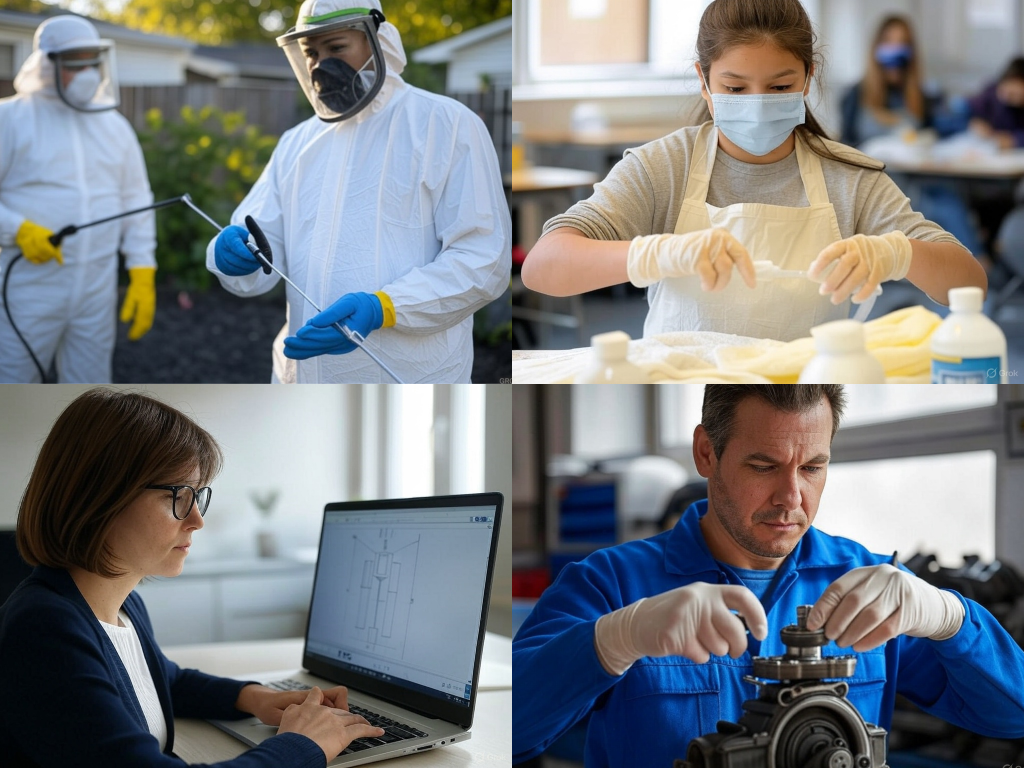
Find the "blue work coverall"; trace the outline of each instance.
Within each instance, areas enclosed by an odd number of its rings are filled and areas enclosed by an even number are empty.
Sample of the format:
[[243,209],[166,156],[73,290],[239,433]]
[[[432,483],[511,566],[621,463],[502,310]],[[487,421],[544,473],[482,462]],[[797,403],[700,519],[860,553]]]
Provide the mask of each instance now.
[[[756,697],[755,687],[741,679],[752,672],[752,657],[784,654],[778,630],[795,622],[797,605],[814,603],[834,580],[853,568],[889,562],[890,556],[873,554],[851,540],[830,536],[811,526],[777,572],[762,600],[770,632],[763,643],[749,634],[749,648],[742,657],[714,656],[703,665],[681,657],[641,658],[622,676],[609,675],[601,665],[594,647],[594,628],[598,617],[647,597],[693,583],[741,583],[711,556],[698,522],[708,509],[706,499],[690,506],[674,529],[654,537],[600,550],[578,563],[566,566],[554,584],[546,590],[514,639],[513,763],[538,755],[576,722],[590,714],[585,753],[587,768],[669,768],[675,758],[684,758],[689,740],[716,730],[717,720],[738,721],[743,701]],[[958,594],[965,607],[965,618],[958,634],[942,642],[902,635],[873,650],[859,654],[848,697],[866,721],[889,730],[897,692],[941,719],[990,737],[1024,738],[1024,652],[986,609]],[[822,649],[823,655],[846,655],[854,652],[831,643]]]

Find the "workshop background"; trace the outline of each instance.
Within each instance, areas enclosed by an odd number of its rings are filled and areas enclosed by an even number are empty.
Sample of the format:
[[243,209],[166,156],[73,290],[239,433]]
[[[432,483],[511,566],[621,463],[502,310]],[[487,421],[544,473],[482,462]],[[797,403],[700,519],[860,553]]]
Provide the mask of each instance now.
[[[1024,386],[977,387],[897,387],[847,386],[848,409],[834,441],[826,486],[814,525],[824,532],[856,540],[875,552],[898,551],[901,562],[933,585],[954,589],[986,606],[1024,648],[1024,517],[1020,500],[1024,494]],[[512,604],[520,623],[562,567],[602,547],[655,534],[670,526],[692,501],[706,497],[706,485],[696,472],[691,455],[693,429],[700,421],[704,386],[522,386],[513,387]],[[890,768],[990,768],[1024,763],[1024,740],[991,740],[949,725],[898,699],[889,740]],[[577,726],[530,765],[559,768],[581,765],[585,730]]]

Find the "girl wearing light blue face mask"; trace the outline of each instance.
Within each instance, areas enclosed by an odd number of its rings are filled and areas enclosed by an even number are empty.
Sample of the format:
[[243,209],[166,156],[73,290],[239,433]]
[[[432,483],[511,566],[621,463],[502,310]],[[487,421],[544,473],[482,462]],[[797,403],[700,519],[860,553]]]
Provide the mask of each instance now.
[[[528,288],[553,295],[572,295],[626,282],[649,289],[644,336],[674,331],[712,331],[785,341],[808,335],[812,326],[850,315],[850,301],[863,302],[883,281],[907,278],[944,305],[950,288],[969,285],[988,287],[983,270],[955,238],[910,209],[905,196],[883,172],[884,165],[829,139],[803,102],[821,58],[814,51],[814,31],[799,0],[714,0],[703,13],[698,34],[696,73],[712,119],[626,153],[591,198],[545,224],[545,233],[523,264],[522,278]],[[752,260],[766,260],[785,270],[808,271],[811,279],[758,280]],[[743,280],[730,281],[734,266]]]

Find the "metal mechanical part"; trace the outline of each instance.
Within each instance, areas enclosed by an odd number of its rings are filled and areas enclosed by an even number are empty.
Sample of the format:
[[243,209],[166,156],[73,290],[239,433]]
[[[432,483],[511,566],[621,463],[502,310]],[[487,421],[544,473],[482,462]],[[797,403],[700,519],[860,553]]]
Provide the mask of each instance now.
[[786,646],[785,655],[775,657],[753,657],[753,675],[743,678],[758,687],[758,697],[742,704],[744,712],[738,723],[718,721],[717,732],[693,739],[688,746],[686,759],[675,760],[674,768],[887,768],[885,751],[886,731],[866,722],[846,697],[849,687],[845,681],[833,679],[853,676],[857,656],[822,657],[820,648],[829,643],[822,630],[808,631],[806,624],[811,605],[797,606],[797,623],[780,629],[780,638]]

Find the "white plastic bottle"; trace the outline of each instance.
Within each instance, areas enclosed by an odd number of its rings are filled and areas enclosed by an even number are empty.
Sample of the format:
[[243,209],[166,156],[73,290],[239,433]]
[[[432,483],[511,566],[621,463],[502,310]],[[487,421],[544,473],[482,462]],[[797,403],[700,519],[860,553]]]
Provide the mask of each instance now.
[[630,337],[624,332],[617,331],[596,335],[591,338],[591,354],[586,368],[575,377],[574,384],[594,383],[646,384],[651,381],[642,369],[627,360],[627,354]]
[[977,287],[963,287],[949,290],[949,300],[951,312],[931,337],[932,383],[952,383],[959,384],[982,383],[1007,383],[1007,344],[1005,336],[997,324],[982,313],[983,299],[982,289]]
[[811,333],[815,340],[817,354],[801,372],[798,383],[885,384],[885,372],[879,360],[867,351],[865,344],[864,327],[862,323],[848,319],[830,322],[812,328]]

